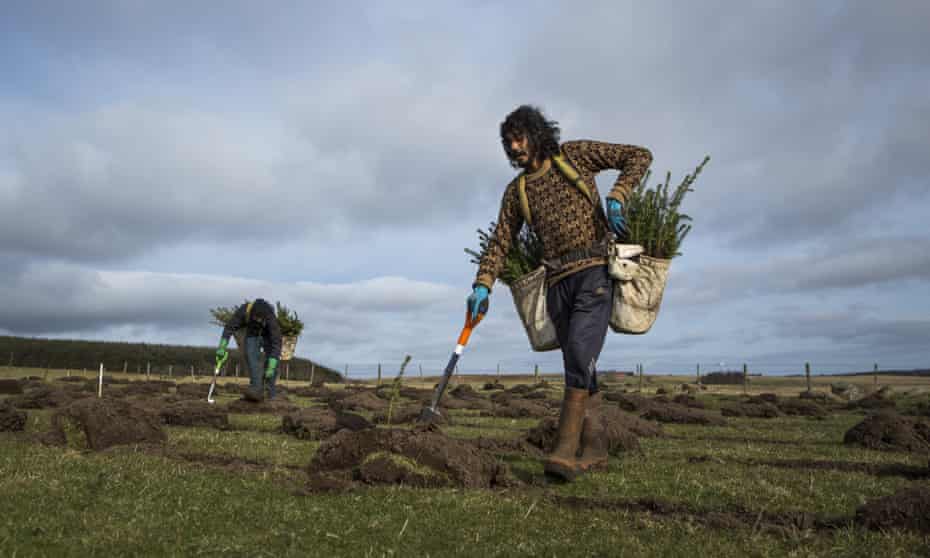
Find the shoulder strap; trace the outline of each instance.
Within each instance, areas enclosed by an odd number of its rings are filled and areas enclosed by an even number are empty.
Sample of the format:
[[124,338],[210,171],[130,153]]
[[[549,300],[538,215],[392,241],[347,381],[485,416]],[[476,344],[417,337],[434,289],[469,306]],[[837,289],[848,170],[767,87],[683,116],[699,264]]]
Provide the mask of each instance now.
[[[594,197],[591,190],[580,175],[565,156],[560,154],[551,157],[555,165],[563,175],[567,179],[584,194],[587,199],[598,209],[600,208],[600,200]],[[520,206],[525,222],[532,227],[532,217],[526,192],[526,184],[525,173],[521,173],[517,179],[517,184]],[[601,215],[603,218],[603,211],[598,211]]]
[[526,182],[524,174],[521,173],[517,179],[517,184],[520,206],[525,222],[532,227],[532,218],[529,206],[528,198],[526,192]]
[[254,301],[249,301],[246,306],[245,319],[247,323],[249,322]]

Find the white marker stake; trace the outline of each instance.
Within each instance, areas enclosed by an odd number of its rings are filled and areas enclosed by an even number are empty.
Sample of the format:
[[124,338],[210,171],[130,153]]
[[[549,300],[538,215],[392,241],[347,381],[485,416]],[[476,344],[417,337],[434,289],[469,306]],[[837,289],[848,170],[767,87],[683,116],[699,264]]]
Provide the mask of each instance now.
[[99,371],[98,392],[98,398],[102,398],[103,375],[104,371],[103,362],[102,364],[101,362]]

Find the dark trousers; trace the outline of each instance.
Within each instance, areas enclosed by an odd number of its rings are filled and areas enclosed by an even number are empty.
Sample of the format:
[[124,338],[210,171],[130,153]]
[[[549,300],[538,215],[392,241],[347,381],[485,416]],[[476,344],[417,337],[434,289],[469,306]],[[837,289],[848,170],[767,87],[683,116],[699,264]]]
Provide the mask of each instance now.
[[250,376],[250,388],[257,396],[264,393],[263,383],[268,385],[268,397],[272,400],[275,396],[275,386],[277,375],[277,370],[270,381],[265,381],[264,376],[264,366],[265,358],[261,351],[261,346],[262,340],[258,337],[249,337],[245,338],[246,358],[248,364]]
[[605,266],[597,266],[580,271],[562,279],[547,290],[547,309],[554,324],[563,355],[566,387],[586,389],[592,394],[598,391],[597,382],[596,363],[604,344],[610,317],[613,285]]

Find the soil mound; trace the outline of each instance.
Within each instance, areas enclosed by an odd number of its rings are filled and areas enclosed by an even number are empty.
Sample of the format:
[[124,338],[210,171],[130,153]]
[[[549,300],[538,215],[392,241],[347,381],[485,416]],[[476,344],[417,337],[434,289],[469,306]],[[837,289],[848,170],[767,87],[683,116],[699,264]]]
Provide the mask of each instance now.
[[192,383],[176,384],[176,392],[178,396],[195,399],[206,399],[209,389],[210,384]]
[[871,394],[858,400],[849,402],[847,406],[849,410],[861,409],[870,410],[894,410],[896,407],[896,401],[890,398],[880,391]]
[[452,410],[475,410],[489,412],[495,410],[495,405],[491,402],[480,397],[472,399],[461,399],[454,397],[445,397],[440,402],[440,408]]
[[157,395],[170,393],[170,388],[174,386],[173,382],[159,381],[141,381],[135,382],[128,385],[119,392],[126,396],[153,395]]
[[924,420],[900,416],[894,413],[884,412],[868,417],[848,431],[843,438],[845,444],[862,446],[871,449],[886,451],[900,451],[924,453],[930,452],[930,422]]
[[[615,407],[602,406],[601,419],[608,437],[609,450],[612,454],[616,455],[625,451],[639,450],[638,437],[658,437],[664,434],[661,425],[645,420]],[[530,430],[526,437],[526,441],[532,445],[546,452],[551,452],[554,447],[558,420],[554,418],[546,418],[538,426]]]
[[721,406],[721,414],[726,417],[770,418],[776,418],[781,415],[777,407],[771,403],[767,402],[754,403],[748,402],[743,403],[733,403]]
[[930,487],[924,486],[917,486],[901,490],[892,495],[871,501],[856,509],[855,519],[857,523],[869,529],[880,530],[895,528],[903,528],[925,533],[930,533]]
[[286,414],[294,411],[298,408],[293,404],[284,396],[278,395],[275,399],[269,400],[260,400],[256,401],[245,396],[241,399],[229,403],[226,408],[227,412],[231,413],[246,414]]
[[[105,399],[85,399],[77,401],[58,411],[52,416],[52,427],[55,434],[54,439],[67,443],[71,437],[79,445],[98,451],[112,446],[139,443],[160,442],[166,439],[157,416],[124,400],[103,398]],[[81,432],[83,436],[69,436],[75,429]]]
[[495,390],[503,390],[507,388],[503,384],[496,382],[488,382],[483,385],[482,389],[486,391]]
[[459,384],[449,392],[453,396],[462,399],[473,399],[480,398],[480,396],[470,385],[466,384]]
[[409,387],[402,387],[399,392],[401,396],[416,401],[423,403],[430,402],[433,395],[433,390],[422,389]]
[[548,395],[545,391],[541,390],[538,390],[526,393],[523,397],[524,399],[537,400],[543,400],[548,399]]
[[534,390],[533,386],[525,384],[518,384],[506,390],[509,393],[513,395],[522,395]]
[[[413,405],[395,406],[391,415],[390,424],[404,424],[416,422],[423,410],[423,406],[418,404]],[[373,414],[372,421],[379,424],[388,424],[388,410]],[[438,424],[451,424],[448,413],[441,413],[441,420]]]
[[621,409],[630,412],[643,412],[649,409],[653,405],[651,400],[636,394],[620,393],[614,393],[608,392],[603,395],[604,399],[617,403]]
[[189,400],[172,404],[163,408],[159,414],[163,422],[168,425],[193,427],[198,426],[211,427],[219,429],[229,429],[228,415],[225,411],[204,401]]
[[755,404],[766,403],[777,404],[779,401],[779,399],[775,393],[761,393],[761,394],[754,396],[749,397],[748,402]]
[[15,407],[22,409],[36,409],[57,408],[67,406],[74,398],[90,396],[90,392],[84,393],[54,388],[45,385],[27,390],[24,394],[13,397],[9,399],[10,403]]
[[323,440],[343,429],[358,431],[373,428],[372,424],[364,418],[358,415],[350,413],[335,412],[330,409],[321,407],[301,409],[286,415],[282,419],[282,431],[300,439],[309,440]]
[[[478,448],[475,444],[447,437],[434,426],[411,431],[401,430],[371,429],[354,432],[343,430],[323,442],[308,467],[311,477],[330,477],[369,484],[403,484],[424,487],[454,486],[468,488],[487,488],[510,483],[509,471],[495,456]],[[312,480],[311,485],[322,486],[327,483]]]
[[703,402],[697,399],[693,395],[687,394],[678,394],[673,400],[673,402],[690,408],[702,409],[706,408]]
[[27,414],[14,408],[4,401],[0,401],[0,432],[11,432],[24,430],[27,419]]
[[694,424],[712,426],[726,425],[726,421],[720,416],[698,409],[694,409],[671,403],[664,405],[653,404],[646,412],[642,414],[642,418],[665,423],[686,424]]
[[332,401],[331,404],[334,410],[345,411],[355,410],[376,411],[380,411],[385,410],[388,406],[388,402],[380,398],[371,391],[361,391],[347,396],[339,400]]
[[23,389],[22,384],[18,380],[14,379],[0,379],[0,394],[18,395],[23,393]]
[[828,415],[827,410],[812,400],[799,398],[797,399],[783,399],[779,401],[778,406],[779,410],[786,415],[793,416],[804,416],[820,418],[824,418]]
[[480,416],[489,416],[503,418],[542,418],[549,417],[552,413],[549,407],[530,400],[520,399],[511,399],[506,403],[500,403],[489,411],[482,412]]

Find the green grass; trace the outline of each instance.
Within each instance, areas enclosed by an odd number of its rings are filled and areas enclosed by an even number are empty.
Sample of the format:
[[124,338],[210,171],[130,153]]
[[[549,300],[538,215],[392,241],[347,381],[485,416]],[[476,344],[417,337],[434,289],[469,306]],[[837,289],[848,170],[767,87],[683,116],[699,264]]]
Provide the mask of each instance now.
[[[168,441],[157,449],[122,447],[98,453],[43,446],[28,437],[48,429],[51,411],[30,411],[26,434],[0,434],[0,547],[2,556],[575,556],[928,556],[930,537],[905,531],[869,532],[856,527],[779,533],[747,526],[728,529],[709,526],[700,519],[709,511],[746,510],[773,514],[806,511],[820,518],[849,518],[864,501],[929,481],[831,468],[786,468],[784,462],[791,460],[914,467],[927,464],[921,456],[870,451],[842,445],[843,434],[863,416],[844,412],[827,418],[729,419],[726,427],[665,425],[666,437],[641,440],[642,452],[611,459],[608,470],[581,478],[570,484],[546,484],[539,460],[513,456],[504,458],[524,485],[505,490],[417,489],[401,487],[364,488],[338,493],[307,493],[302,472],[320,444],[280,434],[280,416],[230,414],[231,430],[167,427]],[[453,411],[454,423],[444,432],[457,438],[521,436],[536,420],[487,418],[470,411]],[[686,506],[694,515],[664,516],[603,506],[584,509],[559,504],[557,498],[574,496],[609,504],[656,498]],[[714,402],[718,396],[702,394],[701,398]]]

